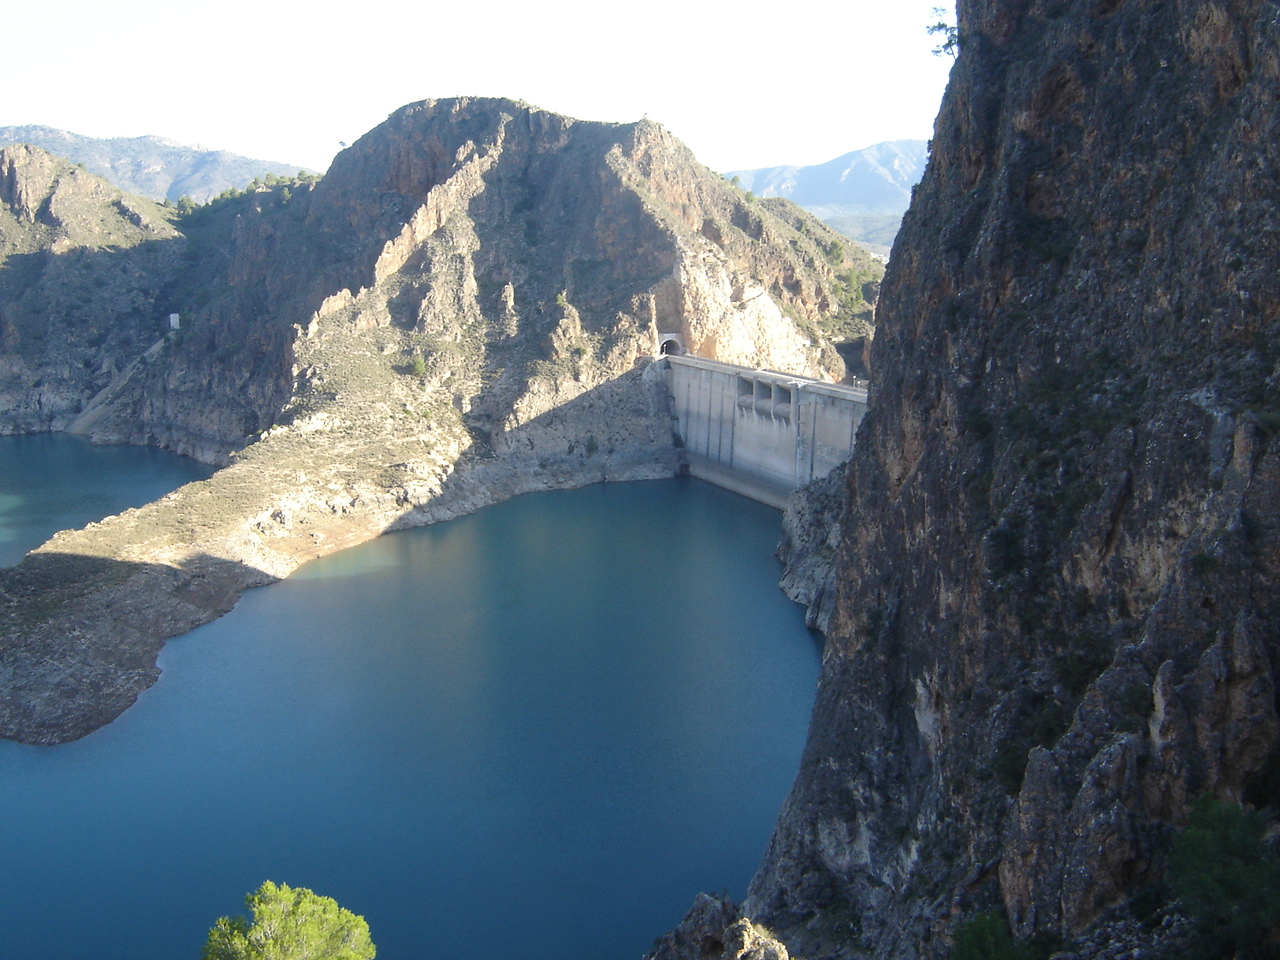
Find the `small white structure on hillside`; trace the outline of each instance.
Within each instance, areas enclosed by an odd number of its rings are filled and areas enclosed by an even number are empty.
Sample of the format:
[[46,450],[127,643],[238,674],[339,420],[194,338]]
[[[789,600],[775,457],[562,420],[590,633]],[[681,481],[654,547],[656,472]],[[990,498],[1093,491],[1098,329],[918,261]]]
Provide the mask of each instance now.
[[180,315],[177,313],[171,313],[169,316],[169,329],[175,331],[180,330]]

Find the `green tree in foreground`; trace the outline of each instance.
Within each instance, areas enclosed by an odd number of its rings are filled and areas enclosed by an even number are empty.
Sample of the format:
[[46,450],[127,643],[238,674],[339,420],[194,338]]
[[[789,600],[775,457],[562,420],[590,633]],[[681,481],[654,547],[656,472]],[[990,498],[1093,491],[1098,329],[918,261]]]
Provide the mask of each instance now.
[[375,952],[366,920],[337,905],[333,899],[317,895],[311,890],[266,881],[257,891],[246,896],[246,905],[252,913],[252,922],[242,916],[220,918],[211,930],[202,954],[202,960],[373,960]]
[[1240,958],[1246,960],[1276,957],[1280,949],[1266,942],[1268,931],[1280,921],[1280,863],[1264,841],[1266,822],[1257,813],[1246,811],[1237,804],[1219,803],[1206,796],[1194,803],[1187,826],[1175,837],[1168,870],[1168,883],[1198,926],[1199,941],[1194,950],[1199,958]]

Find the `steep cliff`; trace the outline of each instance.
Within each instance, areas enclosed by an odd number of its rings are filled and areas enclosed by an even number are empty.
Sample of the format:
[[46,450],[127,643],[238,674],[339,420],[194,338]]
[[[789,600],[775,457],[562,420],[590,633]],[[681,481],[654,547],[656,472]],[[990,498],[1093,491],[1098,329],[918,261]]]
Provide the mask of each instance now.
[[1076,956],[1118,956],[1117,937],[1148,951],[1168,928],[1148,920],[1174,833],[1199,795],[1275,806],[1280,548],[1280,179],[1280,6],[1259,0],[1073,0],[960,0],[961,49],[937,125],[930,164],[900,233],[881,296],[868,412],[845,490],[823,675],[803,765],[745,909],[805,956],[946,957],[954,927],[980,910],[1004,913],[1017,937],[1077,938]]
[[163,209],[143,198],[127,196],[76,165],[28,145],[0,148],[0,433],[29,432],[65,426],[87,400],[114,380],[125,366],[161,336],[163,319],[155,304],[160,291],[171,280],[182,259],[186,243]]
[[675,474],[681,468],[663,385],[647,364],[668,334],[697,356],[837,378],[844,369],[822,328],[843,319],[851,261],[834,255],[836,235],[794,208],[779,216],[696,163],[689,151],[656,124],[585,124],[511,101],[461,99],[410,104],[339,156],[322,182],[275,186],[210,205],[177,222],[179,259],[149,301],[158,316],[180,313],[182,328],[120,357],[113,378],[79,378],[54,416],[35,402],[36,381],[10,391],[0,417],[12,429],[66,428],[101,440],[159,444],[229,466],[153,505],[53,539],[17,569],[0,572],[0,735],[43,743],[75,738],[111,719],[158,675],[153,662],[161,641],[225,611],[244,587],[286,575],[301,563],[397,526],[433,522],[530,489]]

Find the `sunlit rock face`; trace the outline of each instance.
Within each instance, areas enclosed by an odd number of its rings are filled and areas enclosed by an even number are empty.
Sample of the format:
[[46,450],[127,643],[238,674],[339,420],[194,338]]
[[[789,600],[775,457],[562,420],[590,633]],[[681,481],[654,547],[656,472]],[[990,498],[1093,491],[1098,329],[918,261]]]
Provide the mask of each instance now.
[[871,402],[843,493],[832,590],[822,602],[829,639],[810,741],[798,779],[744,909],[805,956],[945,957],[954,926],[981,910],[1004,913],[1016,935],[1079,938],[1079,956],[1097,956],[1112,939],[1150,948],[1161,927],[1135,921],[1132,895],[1162,877],[1171,835],[1201,794],[1265,804],[1277,743],[1275,670],[1280,649],[1280,328],[1280,215],[1278,211],[1280,32],[1274,5],[1260,2],[960,2],[961,49],[936,128],[930,165],[900,232],[883,288],[872,355]]

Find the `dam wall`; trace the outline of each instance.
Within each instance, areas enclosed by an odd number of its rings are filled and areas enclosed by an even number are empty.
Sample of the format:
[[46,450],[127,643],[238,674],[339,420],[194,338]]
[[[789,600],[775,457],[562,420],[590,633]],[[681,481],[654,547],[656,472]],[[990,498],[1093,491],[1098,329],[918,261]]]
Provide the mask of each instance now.
[[787,374],[742,367],[693,357],[668,355],[661,360],[679,436],[685,447],[690,474],[782,509],[793,491],[828,473],[852,454],[857,427],[866,410],[867,396],[865,389],[830,384]]

